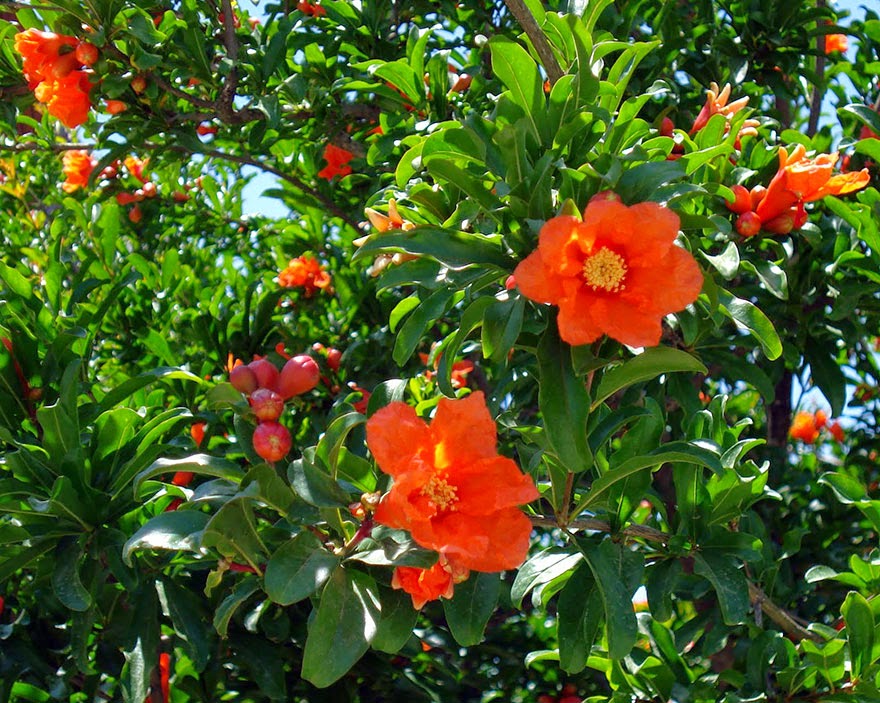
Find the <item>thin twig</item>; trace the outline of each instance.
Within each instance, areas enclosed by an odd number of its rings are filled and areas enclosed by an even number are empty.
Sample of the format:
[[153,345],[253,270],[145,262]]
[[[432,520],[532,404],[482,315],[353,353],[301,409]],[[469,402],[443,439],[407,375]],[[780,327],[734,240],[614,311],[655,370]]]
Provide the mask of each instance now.
[[547,73],[551,86],[557,82],[564,74],[545,35],[530,11],[522,0],[503,0],[508,8],[531,41]]
[[[819,642],[823,641],[821,636],[806,629],[798,623],[793,615],[777,605],[768,597],[760,587],[748,580],[749,595],[752,605],[764,613],[788,635],[798,640],[807,639]],[[552,518],[541,516],[529,516],[533,525],[542,527],[559,528],[568,530],[583,530],[610,533],[614,530],[609,523],[598,519],[583,519],[573,521],[563,526]],[[630,525],[617,533],[626,537],[667,544],[672,536],[660,530],[641,525]]]
[[[812,94],[810,111],[807,128],[807,136],[812,138],[816,134],[823,98],[823,89],[825,70],[825,61],[826,35],[820,32],[817,36],[817,45],[818,55],[816,60],[815,73],[815,81]],[[825,0],[816,0],[817,9],[821,9],[825,7]]]

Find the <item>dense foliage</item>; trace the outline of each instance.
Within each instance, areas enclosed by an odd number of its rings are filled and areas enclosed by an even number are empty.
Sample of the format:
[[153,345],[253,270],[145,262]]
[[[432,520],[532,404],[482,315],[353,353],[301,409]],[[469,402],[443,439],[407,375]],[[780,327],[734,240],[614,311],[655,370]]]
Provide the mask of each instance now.
[[[471,0],[265,0],[257,6],[225,0],[21,0],[0,7],[0,701],[560,701],[880,701],[880,470],[877,465],[880,310],[880,86],[880,18],[873,9],[853,18],[821,1]],[[253,188],[279,203],[286,215],[254,214]]]

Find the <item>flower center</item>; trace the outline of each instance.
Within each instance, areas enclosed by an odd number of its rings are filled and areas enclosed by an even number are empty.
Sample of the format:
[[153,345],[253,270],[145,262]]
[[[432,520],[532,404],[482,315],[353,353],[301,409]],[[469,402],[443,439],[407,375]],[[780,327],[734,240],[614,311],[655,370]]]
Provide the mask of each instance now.
[[594,291],[600,288],[608,292],[618,292],[625,289],[624,281],[628,268],[623,257],[606,247],[601,247],[599,251],[587,258],[583,265],[583,275],[587,285],[591,287]]
[[457,487],[450,485],[444,478],[439,475],[433,475],[427,483],[422,488],[420,493],[436,506],[437,510],[444,510],[454,505],[457,501]]

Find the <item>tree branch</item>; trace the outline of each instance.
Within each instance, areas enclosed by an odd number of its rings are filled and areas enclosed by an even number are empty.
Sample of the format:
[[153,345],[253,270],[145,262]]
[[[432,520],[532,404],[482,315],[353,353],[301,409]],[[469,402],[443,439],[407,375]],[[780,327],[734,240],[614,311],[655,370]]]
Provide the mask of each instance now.
[[[824,641],[818,634],[809,631],[799,624],[791,614],[773,602],[760,587],[748,580],[749,595],[752,605],[767,615],[785,633],[796,640],[807,639],[819,642]],[[671,534],[643,525],[630,525],[617,533],[626,537],[665,544],[670,540]],[[584,530],[611,533],[612,529],[610,523],[597,519],[583,519],[573,521],[564,527],[568,530]],[[533,525],[542,527],[561,528],[555,519],[543,516],[529,516]]]
[[545,35],[528,8],[522,0],[504,0],[505,4],[529,38],[537,53],[547,73],[551,86],[557,82],[564,74]]

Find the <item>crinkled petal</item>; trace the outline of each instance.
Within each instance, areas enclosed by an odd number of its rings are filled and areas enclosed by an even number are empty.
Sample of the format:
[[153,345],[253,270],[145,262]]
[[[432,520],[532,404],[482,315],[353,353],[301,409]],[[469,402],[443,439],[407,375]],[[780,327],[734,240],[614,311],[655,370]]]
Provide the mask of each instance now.
[[434,445],[434,466],[441,470],[453,465],[464,466],[488,458],[496,456],[496,425],[489,412],[482,392],[475,392],[464,398],[455,400],[444,398],[440,400],[430,427],[431,439]]
[[366,428],[368,446],[380,468],[389,475],[395,476],[407,470],[421,450],[429,446],[430,440],[430,432],[426,423],[419,418],[413,408],[402,402],[394,402],[376,412],[368,421]]
[[860,171],[839,174],[832,177],[810,197],[805,199],[806,202],[820,199],[828,195],[842,195],[857,191],[867,186],[870,181],[870,176],[867,168]]
[[476,571],[493,572],[516,568],[524,562],[528,553],[531,523],[524,513],[516,508],[507,508],[485,516],[473,516],[455,512],[449,513],[434,521],[434,538],[437,550],[446,555],[459,566]]
[[681,247],[672,246],[663,257],[655,261],[653,266],[634,268],[628,272],[626,282],[627,288],[621,298],[628,301],[637,296],[639,306],[647,312],[649,310],[661,317],[669,313],[679,311],[695,300],[699,295],[703,282],[703,275],[698,264],[692,255]]
[[595,304],[601,300],[602,296],[590,294],[584,285],[575,295],[567,297],[560,302],[557,321],[560,337],[570,345],[575,346],[592,343],[605,333],[604,322],[600,315],[594,314]]
[[539,248],[544,266],[548,268],[556,275],[564,277],[581,275],[583,257],[583,235],[580,231],[580,223],[577,218],[570,216],[558,216],[546,221],[539,234]]
[[501,456],[496,456],[457,469],[450,473],[450,481],[457,487],[457,499],[456,510],[471,515],[488,515],[501,509],[525,504],[537,499],[539,494],[531,477],[521,472],[516,463],[511,459]]
[[514,278],[521,293],[528,298],[537,302],[557,304],[562,292],[559,277],[554,275],[544,264],[540,250],[536,250],[519,263],[514,272]]

